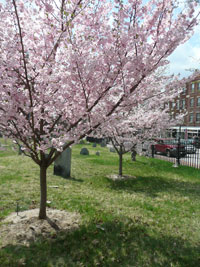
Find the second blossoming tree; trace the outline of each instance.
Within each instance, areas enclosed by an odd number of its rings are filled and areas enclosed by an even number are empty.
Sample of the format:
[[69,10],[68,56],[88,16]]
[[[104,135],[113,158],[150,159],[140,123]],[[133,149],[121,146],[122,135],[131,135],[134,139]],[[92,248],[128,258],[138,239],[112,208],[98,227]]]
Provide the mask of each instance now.
[[147,141],[150,146],[155,138],[159,136],[172,126],[176,125],[181,122],[185,114],[184,112],[174,115],[169,108],[169,103],[173,101],[175,97],[178,97],[181,92],[181,88],[183,88],[186,82],[186,78],[179,81],[171,77],[161,75],[157,72],[151,76],[148,86],[149,96],[143,95],[138,98],[134,96],[133,100],[131,95],[125,106],[121,103],[121,109],[119,113],[116,112],[107,119],[98,129],[97,134],[102,137],[105,137],[110,140],[116,151],[119,157],[119,176],[122,176],[123,172],[123,155],[128,152],[132,152],[133,156],[137,150],[137,145]]

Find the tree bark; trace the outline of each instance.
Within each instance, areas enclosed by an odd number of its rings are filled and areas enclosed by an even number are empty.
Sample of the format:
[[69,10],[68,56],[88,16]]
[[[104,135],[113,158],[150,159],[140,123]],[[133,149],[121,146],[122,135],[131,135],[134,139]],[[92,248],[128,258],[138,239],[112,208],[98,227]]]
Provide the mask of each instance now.
[[46,177],[47,167],[42,165],[40,167],[40,206],[39,215],[39,219],[46,219],[46,209],[47,193],[47,188]]
[[123,154],[122,147],[120,144],[119,155],[119,176],[122,176],[122,166]]

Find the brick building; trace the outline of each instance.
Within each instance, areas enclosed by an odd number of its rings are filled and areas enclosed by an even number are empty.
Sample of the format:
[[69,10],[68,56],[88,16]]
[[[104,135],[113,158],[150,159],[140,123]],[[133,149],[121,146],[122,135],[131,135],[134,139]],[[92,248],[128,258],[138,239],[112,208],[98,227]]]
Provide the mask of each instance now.
[[[174,117],[175,115],[181,112],[185,112],[187,113],[185,117],[184,116],[184,121],[182,125],[181,126],[182,137],[185,138],[191,138],[195,136],[200,136],[200,77],[199,75],[196,79],[187,84],[186,85],[183,91],[179,97],[172,102],[170,104],[170,110]],[[180,126],[175,126],[177,127],[173,127],[173,129],[174,133],[178,131],[180,131]]]

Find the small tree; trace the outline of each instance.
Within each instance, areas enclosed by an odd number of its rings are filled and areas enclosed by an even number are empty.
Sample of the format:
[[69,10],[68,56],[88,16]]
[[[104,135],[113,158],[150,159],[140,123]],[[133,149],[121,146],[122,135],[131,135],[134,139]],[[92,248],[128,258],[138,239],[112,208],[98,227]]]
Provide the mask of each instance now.
[[46,201],[47,197],[46,180],[46,170],[60,154],[62,150],[70,146],[96,129],[111,115],[120,111],[122,102],[130,105],[130,96],[134,95],[142,99],[149,94],[147,86],[152,75],[156,69],[167,64],[166,58],[182,43],[190,37],[197,22],[193,15],[194,10],[192,6],[186,11],[177,13],[172,0],[150,1],[144,5],[141,1],[119,1],[103,0],[99,1],[87,0],[44,0],[8,0],[0,6],[0,131],[20,143],[25,154],[30,157],[40,168],[40,182],[41,194],[39,218],[46,219]]
[[[104,136],[109,137],[109,138],[119,157],[119,176],[122,176],[123,172],[122,170],[123,162],[123,155],[128,152],[132,152],[131,156],[133,161],[135,160],[137,145],[142,143],[147,140],[151,143],[152,138],[158,137],[160,133],[182,121],[184,114],[182,113],[176,115],[176,118],[173,117],[169,109],[168,103],[172,100],[168,92],[164,90],[163,85],[168,79],[168,86],[170,89],[173,85],[177,93],[173,92],[173,97],[178,96],[180,92],[176,87],[174,82],[168,77],[155,75],[155,79],[149,87],[149,95],[142,103],[135,101],[130,100],[134,105],[127,106],[122,109],[127,111],[126,112],[122,112],[110,117],[106,123],[102,124],[99,128],[100,133]],[[153,89],[156,88],[156,91]]]
[[124,139],[124,136],[120,138],[122,140],[119,140],[119,135],[117,139],[117,137],[111,137],[110,139],[119,157],[119,170],[118,174],[119,176],[123,176],[123,155],[131,151],[131,152],[136,151],[136,143],[135,143],[132,141],[127,142],[129,141],[126,140],[131,138]]

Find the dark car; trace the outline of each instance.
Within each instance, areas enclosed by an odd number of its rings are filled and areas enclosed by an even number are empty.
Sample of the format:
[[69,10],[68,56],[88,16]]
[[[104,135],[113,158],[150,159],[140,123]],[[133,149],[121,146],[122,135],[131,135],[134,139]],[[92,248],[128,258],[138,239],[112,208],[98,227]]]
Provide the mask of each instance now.
[[188,140],[184,139],[181,139],[180,141],[183,146],[184,144],[187,154],[195,154],[196,152],[196,147],[195,147],[193,139],[186,139]]
[[[154,146],[154,153],[160,152],[158,153],[164,154],[169,157],[177,157],[178,153],[178,141],[173,139],[158,139],[157,141],[156,139],[156,144]],[[179,152],[181,157],[184,157],[187,153],[185,146],[186,145],[180,144],[179,147]]]
[[200,137],[194,137],[193,141],[193,145],[198,149],[200,148]]

